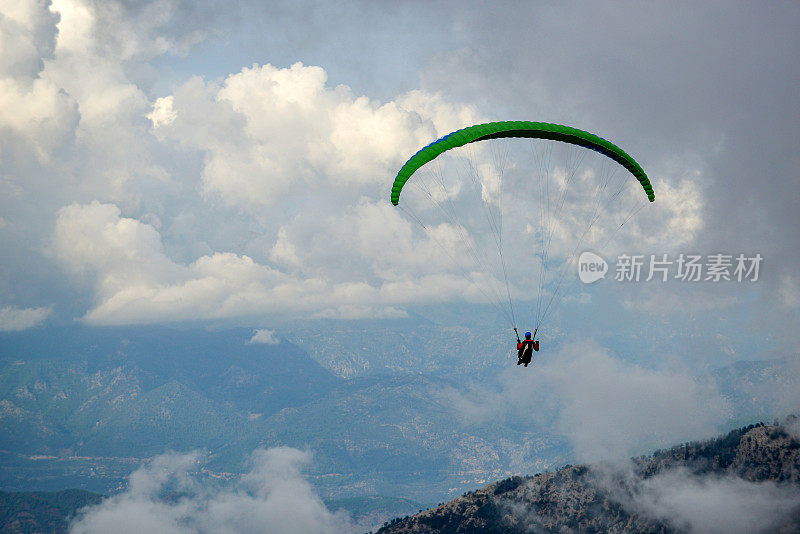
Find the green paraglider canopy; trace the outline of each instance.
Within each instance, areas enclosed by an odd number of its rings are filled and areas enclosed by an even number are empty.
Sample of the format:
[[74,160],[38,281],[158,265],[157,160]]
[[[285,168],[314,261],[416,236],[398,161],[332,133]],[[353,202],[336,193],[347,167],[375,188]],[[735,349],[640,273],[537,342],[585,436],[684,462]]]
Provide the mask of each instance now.
[[409,178],[421,167],[448,150],[474,142],[492,139],[513,137],[549,139],[577,145],[594,150],[616,161],[631,173],[640,182],[650,202],[654,201],[655,197],[651,183],[641,166],[630,156],[616,145],[596,135],[572,127],[548,123],[524,121],[503,121],[474,125],[461,129],[444,136],[423,148],[411,157],[402,167],[395,178],[391,195],[391,203],[397,206],[401,191]]

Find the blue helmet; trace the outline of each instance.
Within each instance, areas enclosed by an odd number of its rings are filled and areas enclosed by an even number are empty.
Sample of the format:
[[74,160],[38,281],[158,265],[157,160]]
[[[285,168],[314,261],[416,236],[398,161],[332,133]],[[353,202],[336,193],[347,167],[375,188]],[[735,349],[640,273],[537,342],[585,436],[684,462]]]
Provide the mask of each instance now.
[[531,332],[526,332],[525,335],[526,339],[530,339],[531,337]]

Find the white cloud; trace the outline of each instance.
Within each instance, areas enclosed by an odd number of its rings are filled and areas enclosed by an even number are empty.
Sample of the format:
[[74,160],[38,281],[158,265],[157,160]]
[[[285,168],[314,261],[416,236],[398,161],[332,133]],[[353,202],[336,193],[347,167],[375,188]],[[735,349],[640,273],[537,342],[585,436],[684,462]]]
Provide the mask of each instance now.
[[279,344],[280,340],[275,336],[275,332],[271,330],[265,329],[258,329],[247,343],[250,344],[268,344],[272,345]]
[[0,153],[13,162],[29,151],[35,161],[48,164],[56,150],[71,139],[79,117],[75,102],[55,85],[43,79],[37,79],[29,83],[9,78],[0,79],[0,137],[3,141],[4,148],[0,149]]
[[49,10],[46,2],[3,0],[0,5],[0,109],[0,160],[4,166],[20,158],[28,149],[35,159],[41,162],[49,161],[53,152],[70,137],[78,121],[77,107],[74,101],[56,85],[40,76],[44,66],[44,60],[53,57],[55,46],[57,16]]
[[[184,53],[190,46],[203,40],[209,33],[197,27],[179,26],[169,27],[171,22],[181,17],[183,11],[192,11],[174,0],[146,0],[132,4],[113,0],[98,3],[84,0],[53,0],[52,10],[61,16],[64,25],[59,28],[58,46],[64,50],[74,53],[105,54],[122,62],[134,60],[144,60],[167,53],[177,54]],[[204,9],[198,8],[198,13]]]
[[158,128],[159,126],[171,124],[177,116],[174,110],[174,96],[166,96],[168,97],[158,98],[153,105],[153,111],[149,114],[147,116],[151,121],[154,127]]
[[547,368],[546,373],[549,388],[561,396],[563,405],[559,420],[560,429],[569,437],[579,458],[589,460],[625,456],[656,446],[711,435],[727,414],[727,405],[714,389],[697,382],[692,376],[671,371],[647,369],[612,358],[606,351],[591,345],[571,345],[562,351],[557,362]]
[[789,308],[796,309],[800,307],[800,283],[797,278],[797,277],[790,274],[785,274],[781,281],[779,293],[780,293],[784,305]]
[[[476,113],[469,107],[448,105],[440,96],[415,91],[383,104],[355,94],[346,86],[327,87],[327,73],[321,68],[297,63],[288,68],[254,65],[228,77],[221,86],[194,78],[171,95],[169,121],[154,120],[156,134],[207,153],[202,177],[205,192],[221,197],[224,202],[256,212],[289,194],[309,196],[318,188],[335,193],[343,187],[353,190],[353,196],[365,184],[385,184],[404,158],[451,127],[476,120]],[[161,116],[167,103],[162,99],[157,102],[151,117]]]
[[[183,8],[171,2],[158,0],[135,6],[114,2],[99,4],[77,0],[58,0],[51,6],[30,1],[12,20],[31,41],[18,55],[25,68],[9,67],[9,72],[27,72],[30,79],[6,78],[5,99],[0,101],[0,129],[4,123],[11,143],[25,142],[47,173],[37,168],[32,182],[53,196],[49,205],[69,205],[59,213],[53,247],[60,262],[94,280],[95,304],[85,318],[99,324],[239,316],[297,310],[323,317],[399,317],[407,304],[462,300],[499,302],[504,289],[499,269],[485,272],[468,260],[477,250],[481,254],[492,244],[478,241],[484,237],[447,219],[428,226],[427,236],[386,201],[391,178],[408,155],[442,134],[482,120],[473,106],[450,103],[438,94],[413,89],[387,102],[377,102],[344,86],[329,86],[324,68],[297,63],[287,68],[256,64],[218,82],[192,77],[169,95],[153,100],[129,78],[130,66],[155,54],[176,52],[200,34],[162,35],[170,20]],[[257,245],[231,254],[227,245],[255,226],[261,231]],[[512,261],[511,287],[530,278],[531,262]],[[202,172],[183,169],[174,161],[195,156]],[[482,159],[482,179],[495,175]],[[120,217],[120,210],[137,218]]]
[[[772,532],[781,527],[785,527],[800,509],[800,489],[788,484],[778,484],[772,481],[752,482],[735,476],[703,475],[694,474],[683,468],[676,468],[642,480],[629,477],[626,484],[630,494],[620,497],[620,501],[629,511],[665,521],[676,529],[691,532],[716,533],[741,533]],[[608,485],[613,493],[619,494],[619,484]]]
[[166,254],[159,232],[152,226],[131,218],[121,217],[119,208],[114,205],[95,202],[88,205],[73,205],[63,208],[59,213],[52,242],[53,253],[69,270],[94,282],[97,303],[87,314],[84,320],[96,324],[119,324],[211,318],[244,317],[267,314],[304,313],[322,317],[396,317],[405,314],[398,306],[423,301],[431,302],[460,298],[462,294],[480,299],[480,290],[459,276],[444,273],[420,276],[416,273],[393,272],[391,281],[373,277],[370,284],[361,277],[358,264],[344,264],[342,272],[325,270],[325,260],[332,258],[334,262],[349,252],[369,263],[371,253],[379,257],[403,252],[383,248],[379,242],[372,242],[370,233],[352,236],[341,234],[341,240],[327,244],[333,248],[314,260],[303,275],[289,274],[257,262],[245,255],[218,253],[202,256],[188,265],[174,261]]
[[569,439],[578,462],[626,457],[677,442],[706,437],[715,434],[718,424],[726,419],[728,406],[716,390],[698,381],[691,375],[668,369],[648,369],[614,358],[606,351],[590,342],[573,342],[565,345],[554,353],[544,344],[543,351],[534,356],[533,367],[525,370],[515,367],[504,372],[496,389],[490,386],[482,387],[470,393],[452,391],[444,392],[451,406],[458,406],[458,415],[467,423],[477,423],[509,415],[520,417],[554,428]]
[[[360,67],[354,73],[336,61],[321,66],[260,64],[241,69],[232,61],[223,65],[199,52],[184,62],[169,57],[150,63],[156,55],[180,54],[203,37],[225,26],[217,19],[200,16],[205,5],[164,0],[133,2],[74,0],[6,0],[0,4],[0,40],[4,52],[0,62],[0,196],[5,219],[13,222],[14,238],[39,253],[50,233],[57,208],[74,203],[113,202],[130,218],[149,223],[160,233],[161,251],[179,275],[164,281],[140,262],[136,276],[118,260],[119,274],[107,263],[93,309],[108,303],[107,313],[94,315],[96,321],[142,320],[146,313],[130,310],[157,295],[166,301],[153,317],[168,318],[169,296],[156,289],[170,287],[173,295],[200,289],[190,266],[200,258],[231,251],[290,279],[293,288],[304,282],[329,292],[335,286],[352,300],[334,307],[314,298],[303,298],[300,307],[322,316],[402,315],[406,303],[466,299],[486,302],[484,274],[467,283],[448,257],[465,258],[455,224],[433,225],[429,239],[403,234],[411,230],[382,209],[392,176],[405,158],[439,135],[485,119],[513,116],[536,119],[556,110],[553,120],[607,132],[644,163],[653,180],[658,200],[641,211],[616,238],[627,252],[644,247],[659,252],[690,245],[713,234],[706,221],[709,205],[719,198],[712,160],[727,149],[725,143],[712,145],[713,156],[676,153],[670,145],[664,158],[658,152],[663,137],[633,134],[636,129],[603,121],[604,113],[620,116],[615,106],[571,109],[571,104],[546,91],[538,68],[525,73],[525,91],[508,82],[519,78],[471,70],[481,54],[445,47],[440,55],[424,54],[429,69],[438,69],[442,84],[420,81],[425,90],[411,90],[423,65],[411,65],[400,51],[392,70],[403,73],[403,94],[395,94],[396,78],[384,85],[376,78],[361,84],[358,74],[376,68],[367,56],[352,58]],[[283,306],[279,298],[266,305],[224,306],[210,284],[198,312],[179,312],[177,318],[217,316]],[[525,261],[510,261],[514,286],[524,288],[539,262],[529,253]],[[679,310],[683,302],[637,299],[655,309]],[[556,241],[578,227],[567,217],[556,226]],[[343,227],[327,228],[325,223],[357,226],[362,235],[348,239]],[[19,263],[15,281],[36,275]],[[786,303],[796,302],[794,287],[786,281]],[[262,58],[266,61],[293,61],[290,53]],[[738,302],[739,294],[729,294],[721,303]],[[497,106],[496,95],[516,96]],[[576,203],[564,211],[583,210],[586,203]],[[354,213],[369,219],[370,226],[359,224]],[[504,80],[489,90],[483,84],[490,80]],[[250,230],[258,230],[263,238],[247,239]],[[482,35],[467,23],[470,39]],[[136,289],[131,281],[138,276],[147,279]],[[483,185],[493,173],[482,166]],[[353,81],[353,89],[328,80]],[[637,121],[659,129],[657,120]],[[195,282],[179,290],[177,280]],[[519,63],[520,77],[531,63]],[[127,289],[110,291],[116,283]]]
[[97,274],[100,289],[103,294],[109,294],[135,286],[159,285],[179,280],[185,277],[185,268],[175,264],[165,256],[159,235],[155,228],[133,219],[120,217],[120,209],[113,204],[102,204],[96,201],[88,205],[72,205],[60,209],[53,240],[53,248],[57,257],[70,268],[76,271]]
[[657,191],[657,201],[649,208],[653,213],[643,213],[632,221],[639,227],[639,234],[631,237],[638,241],[641,247],[644,243],[654,252],[671,252],[692,244],[705,227],[704,211],[706,202],[701,188],[697,183],[702,183],[703,177],[700,171],[694,171],[689,176],[678,179],[657,181],[653,188]]
[[43,58],[51,57],[55,46],[57,16],[48,9],[47,2],[43,0],[35,1],[1,0],[0,5],[0,51],[0,77],[9,77],[27,80],[33,80],[43,68]]
[[37,326],[43,323],[52,312],[52,308],[27,308],[23,309],[8,306],[0,308],[0,331],[16,331],[23,330]]
[[45,175],[50,181],[57,172],[59,180],[71,183],[70,191],[54,190],[73,201],[99,200],[121,202],[131,205],[142,201],[139,189],[149,180],[163,183],[168,174],[163,168],[169,161],[158,162],[157,142],[149,131],[150,124],[145,117],[151,106],[145,91],[128,77],[129,70],[136,61],[171,48],[159,38],[148,38],[148,33],[163,26],[175,10],[175,2],[158,0],[127,7],[122,3],[113,1],[97,3],[79,0],[56,0],[50,8],[59,17],[57,45],[52,58],[47,59],[40,80],[75,105],[78,117],[73,125],[73,143],[59,161],[53,161],[54,171]]
[[[197,454],[169,454],[160,456],[131,475],[129,487],[125,492],[107,499],[98,505],[86,508],[69,526],[72,534],[85,534],[110,532],[129,533],[148,532],[189,534],[210,532],[251,533],[263,532],[288,533],[335,533],[357,531],[357,527],[344,512],[330,512],[301,473],[311,460],[309,453],[286,447],[280,447],[267,450],[257,450],[252,454],[250,471],[225,489],[205,483],[196,475],[202,464]],[[177,491],[180,497],[170,500],[162,498],[168,491]]]
[[296,219],[280,228],[278,239],[270,254],[272,261],[290,268],[296,268],[307,274],[319,273],[320,267],[331,273],[337,264],[350,275],[358,273],[362,280],[377,276],[390,281],[407,279],[410,275],[416,277],[453,270],[451,257],[465,253],[460,237],[450,224],[442,224],[432,228],[429,235],[416,229],[412,223],[404,218],[402,212],[388,203],[362,197],[352,209],[344,212],[313,218]]

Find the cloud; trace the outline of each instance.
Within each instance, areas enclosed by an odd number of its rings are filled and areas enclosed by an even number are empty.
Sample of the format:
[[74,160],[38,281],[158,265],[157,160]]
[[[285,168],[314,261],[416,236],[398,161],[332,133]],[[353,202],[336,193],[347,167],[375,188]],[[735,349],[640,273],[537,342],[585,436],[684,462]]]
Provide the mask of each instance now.
[[521,373],[518,367],[509,368],[494,385],[481,387],[467,392],[453,390],[441,392],[465,424],[477,424],[497,418],[516,417],[553,428],[568,438],[577,460],[582,462],[626,457],[677,442],[708,437],[716,432],[718,424],[727,418],[728,405],[715,389],[686,373],[666,368],[645,368],[614,357],[607,351],[590,341],[567,343],[555,352],[540,352],[534,357],[533,368]]
[[793,415],[786,419],[782,426],[785,431],[796,441],[800,442],[800,417]]
[[177,89],[173,95],[158,100],[150,116],[156,135],[204,152],[203,186],[206,194],[219,196],[225,203],[256,212],[274,204],[289,193],[313,192],[317,188],[335,193],[341,187],[349,188],[355,194],[367,184],[382,184],[407,155],[443,133],[478,119],[473,108],[449,104],[439,95],[413,91],[387,103],[374,102],[365,96],[356,96],[348,86],[327,87],[327,72],[320,67],[296,63],[285,69],[268,64],[252,66],[227,77],[221,85],[193,78]]
[[[671,314],[677,314],[688,315],[711,310],[722,310],[737,305],[738,297],[728,292],[714,291],[714,288],[707,288],[701,283],[673,281],[669,280],[663,283],[656,279],[649,287],[647,282],[640,282],[640,287],[628,294],[622,302],[623,306],[628,309],[646,313],[653,316],[661,316]],[[648,275],[643,268],[641,281]]]
[[0,153],[8,163],[20,165],[26,163],[26,155],[33,161],[44,163],[50,162],[54,152],[71,140],[78,122],[79,115],[74,100],[60,90],[57,86],[42,79],[37,79],[29,83],[21,83],[16,79],[0,79],[0,93],[3,97],[0,101],[0,136],[3,140],[3,148]]
[[252,533],[268,531],[278,533],[337,533],[357,530],[346,513],[329,511],[302,474],[302,469],[312,461],[309,453],[286,447],[279,447],[252,453],[250,472],[224,487],[213,485],[198,475],[202,470],[202,460],[198,454],[167,454],[158,457],[132,474],[127,491],[106,499],[98,505],[85,508],[71,524],[69,531],[74,534],[113,532],[127,533],[150,532],[185,534],[213,532]]
[[133,4],[114,0],[101,2],[78,0],[54,0],[52,8],[66,23],[59,33],[59,47],[67,51],[79,53],[104,54],[123,62],[146,60],[162,54],[183,54],[192,46],[204,40],[211,33],[197,25],[202,16],[214,13],[219,17],[225,14],[214,1],[204,2],[198,5],[170,0],[147,0]]
[[56,256],[66,265],[75,271],[96,273],[103,293],[113,293],[132,286],[158,285],[185,278],[185,269],[173,263],[165,256],[159,235],[154,227],[129,218],[122,218],[118,207],[111,204],[102,204],[96,201],[84,206],[74,204],[60,210],[53,240],[53,249]]
[[[298,218],[280,228],[277,239],[269,258],[288,269],[296,269],[308,275],[321,272],[336,273],[336,265],[340,266],[342,274],[367,279],[377,277],[390,281],[400,281],[410,278],[455,270],[451,258],[465,252],[459,233],[450,224],[442,224],[431,228],[427,234],[421,231],[396,208],[387,203],[361,197],[350,211],[310,219]],[[355,261],[341,262],[342,258],[349,258]]]
[[[70,141],[44,171],[37,172],[53,189],[47,192],[48,201],[55,196],[63,205],[79,200],[85,202],[93,200],[119,202],[127,207],[158,203],[149,189],[155,183],[161,195],[168,195],[176,186],[169,172],[170,160],[159,150],[158,143],[149,130],[150,123],[145,116],[152,109],[147,87],[131,74],[147,68],[141,65],[155,56],[183,49],[179,38],[169,32],[167,27],[172,19],[181,14],[180,4],[171,0],[158,0],[134,3],[73,0],[56,0],[50,7],[51,14],[58,21],[56,46],[52,56],[46,60],[38,80],[74,107]],[[63,189],[57,186],[63,183],[70,187]],[[40,135],[36,139],[49,137]]]
[[787,308],[794,309],[800,308],[800,283],[796,276],[787,273],[782,277],[780,288],[780,294],[782,298],[782,302]]
[[50,11],[46,1],[22,2],[11,0],[3,0],[0,4],[0,47],[3,51],[0,61],[0,76],[10,78],[29,80],[36,78],[44,66],[43,59],[52,57],[55,48],[57,15]]
[[177,115],[174,109],[174,96],[169,96],[157,99],[153,105],[153,111],[147,115],[147,118],[151,120],[154,128],[158,128],[163,125],[169,125],[174,121]]
[[58,16],[49,10],[46,2],[16,2],[12,0],[0,3],[0,48],[3,52],[0,58],[0,160],[8,173],[14,164],[21,165],[25,163],[25,155],[29,154],[34,161],[49,162],[53,152],[69,140],[78,121],[78,113],[76,103],[55,84],[41,76],[45,65],[44,60],[53,58],[56,41]]
[[23,309],[7,306],[0,308],[0,331],[17,331],[35,327],[43,323],[52,312],[52,308],[27,308]]
[[740,533],[773,532],[792,523],[800,510],[800,491],[796,486],[776,483],[772,481],[752,482],[733,475],[701,475],[693,473],[684,468],[674,468],[643,480],[628,475],[624,484],[625,494],[621,492],[618,477],[612,477],[614,484],[608,484],[608,488],[629,511],[664,521],[679,530],[708,533]]
[[589,344],[566,346],[557,362],[547,368],[547,387],[561,396],[563,406],[559,419],[559,427],[571,441],[579,458],[591,460],[631,454],[659,445],[708,436],[727,415],[727,405],[714,389],[699,382],[690,375],[668,370],[648,369],[616,359],[598,347]]
[[280,340],[275,336],[275,332],[271,330],[265,329],[260,329],[255,331],[254,335],[252,337],[246,344],[267,344],[274,345],[280,343]]
[[[199,319],[249,317],[268,314],[303,313],[321,317],[397,317],[405,314],[398,306],[419,302],[453,299],[463,294],[480,299],[480,291],[460,276],[446,273],[419,276],[415,273],[373,278],[372,285],[359,276],[358,265],[345,265],[342,272],[324,270],[326,258],[339,259],[341,255],[325,256],[305,267],[302,275],[288,273],[257,262],[245,255],[220,252],[202,256],[187,264],[173,261],[166,253],[159,232],[151,225],[121,215],[118,206],[94,202],[87,205],[70,205],[59,211],[51,247],[54,255],[73,275],[85,278],[94,286],[97,302],[84,319],[91,324],[122,324]],[[347,236],[345,231],[329,244],[329,255],[356,248],[356,255],[375,254],[376,266],[388,252],[368,235]],[[413,243],[406,243],[409,251]]]

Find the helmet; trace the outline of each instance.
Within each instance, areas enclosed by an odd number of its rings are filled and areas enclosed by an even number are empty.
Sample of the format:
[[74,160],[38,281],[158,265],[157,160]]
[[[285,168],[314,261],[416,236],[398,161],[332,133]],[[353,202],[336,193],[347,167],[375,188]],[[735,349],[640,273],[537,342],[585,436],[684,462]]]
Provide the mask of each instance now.
[[530,339],[531,337],[531,332],[526,332],[525,335],[526,339]]

